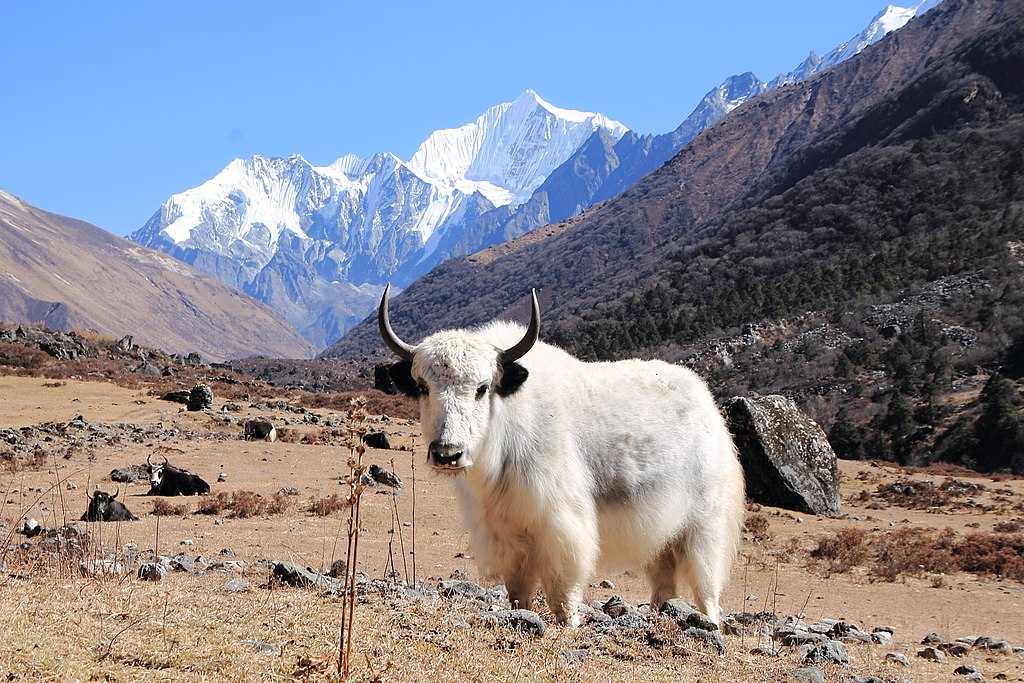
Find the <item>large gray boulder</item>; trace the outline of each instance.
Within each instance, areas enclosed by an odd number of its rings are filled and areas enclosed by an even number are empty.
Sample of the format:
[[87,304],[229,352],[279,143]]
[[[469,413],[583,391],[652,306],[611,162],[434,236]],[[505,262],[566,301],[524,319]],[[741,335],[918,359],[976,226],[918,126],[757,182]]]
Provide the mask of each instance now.
[[819,425],[800,411],[792,400],[779,395],[755,396],[751,398],[735,397],[725,403],[724,412],[738,449],[745,475],[748,498],[761,504],[821,515],[836,515],[840,513],[839,479],[836,455]]

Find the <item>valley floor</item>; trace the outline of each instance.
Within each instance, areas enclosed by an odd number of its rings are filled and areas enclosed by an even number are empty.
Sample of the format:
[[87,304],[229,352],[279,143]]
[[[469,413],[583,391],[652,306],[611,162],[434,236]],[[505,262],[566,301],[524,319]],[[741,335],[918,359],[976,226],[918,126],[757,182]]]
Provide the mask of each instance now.
[[[346,509],[321,517],[310,511],[313,502],[348,491],[340,482],[349,453],[338,430],[323,423],[345,424],[345,414],[319,409],[312,420],[294,411],[240,404],[240,412],[224,413],[219,398],[211,412],[181,413],[178,405],[108,383],[1,376],[0,428],[67,422],[79,414],[94,426],[43,442],[48,456],[0,471],[0,487],[6,494],[0,512],[9,545],[25,540],[13,532],[25,515],[52,529],[78,518],[85,509],[87,484],[113,491],[109,471],[160,456],[200,474],[220,492],[253,491],[268,499],[285,487],[297,489],[286,512],[238,519],[229,512],[196,514],[199,499],[166,499],[187,506],[186,514],[155,517],[147,482],[121,486],[121,497],[140,521],[87,525],[96,545],[118,553],[127,545],[161,554],[237,558],[242,564],[197,575],[173,571],[161,582],[141,582],[130,569],[113,578],[83,577],[75,566],[19,564],[12,552],[0,581],[0,670],[31,679],[116,680],[330,680],[335,670],[341,599],[318,591],[268,584],[267,560],[287,560],[324,572],[345,553]],[[904,575],[886,582],[859,567],[830,573],[807,553],[820,539],[850,526],[877,533],[905,528],[952,529],[961,535],[1024,521],[1024,481],[955,476],[957,481],[980,484],[983,488],[923,511],[875,496],[880,487],[902,480],[943,482],[946,477],[863,462],[841,462],[845,518],[828,519],[754,506],[751,513],[767,520],[766,529],[747,540],[723,603],[725,611],[801,614],[807,623],[828,617],[856,623],[866,630],[885,624],[896,632],[891,645],[849,644],[849,667],[822,666],[826,680],[839,681],[854,673],[889,680],[946,681],[960,664],[976,665],[988,679],[1024,680],[1024,656],[973,650],[964,657],[934,663],[917,657],[923,635],[934,630],[950,640],[970,634],[1006,639],[1014,646],[1024,645],[1024,583],[967,573]],[[802,664],[796,648],[779,648],[778,656],[750,653],[756,647],[775,649],[763,634],[726,635],[727,652],[723,658],[675,640],[598,640],[592,630],[550,627],[541,639],[481,624],[477,610],[449,600],[411,601],[370,593],[357,604],[353,665],[357,680],[652,680],[783,681]],[[402,538],[392,540],[399,572],[412,563],[412,457],[416,457],[416,569],[418,578],[431,584],[454,575],[476,579],[476,571],[448,482],[429,476],[413,422],[369,417],[369,426],[386,432],[396,450],[367,450],[366,460],[397,471],[406,484],[397,500],[372,488],[363,497],[358,569],[381,579],[388,561],[393,504],[397,502]],[[633,573],[609,572],[597,575],[586,599],[599,602],[617,594],[633,605],[647,600],[643,580]],[[273,418],[288,442],[269,443],[240,441],[237,420],[249,415]],[[905,653],[909,669],[884,661],[887,652]],[[607,579],[615,588],[596,586]]]

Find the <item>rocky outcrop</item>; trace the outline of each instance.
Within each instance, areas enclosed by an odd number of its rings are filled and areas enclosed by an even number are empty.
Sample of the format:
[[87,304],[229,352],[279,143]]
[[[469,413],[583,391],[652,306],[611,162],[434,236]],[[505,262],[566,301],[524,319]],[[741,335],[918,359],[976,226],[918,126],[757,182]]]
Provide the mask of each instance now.
[[212,391],[208,385],[204,384],[197,384],[190,392],[187,407],[188,411],[197,411],[206,410],[212,408],[214,396]]
[[729,400],[723,409],[736,443],[745,474],[748,496],[757,503],[821,515],[837,515],[840,509],[839,480],[836,456],[823,431],[814,421],[800,411],[793,401],[785,397],[773,396],[737,397]]

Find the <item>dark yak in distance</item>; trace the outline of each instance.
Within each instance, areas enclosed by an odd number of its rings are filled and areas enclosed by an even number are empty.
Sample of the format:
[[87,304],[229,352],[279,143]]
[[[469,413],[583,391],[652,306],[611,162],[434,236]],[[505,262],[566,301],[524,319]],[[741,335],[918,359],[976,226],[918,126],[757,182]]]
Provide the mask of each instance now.
[[165,456],[163,464],[153,464],[150,458],[146,458],[150,469],[150,477],[151,487],[147,495],[154,496],[174,496],[203,495],[210,492],[210,485],[197,475],[186,470],[170,465]]
[[87,510],[81,517],[81,521],[94,522],[129,521],[139,519],[131,513],[125,505],[116,499],[119,494],[119,487],[113,495],[97,490],[91,495],[86,493],[89,503]]

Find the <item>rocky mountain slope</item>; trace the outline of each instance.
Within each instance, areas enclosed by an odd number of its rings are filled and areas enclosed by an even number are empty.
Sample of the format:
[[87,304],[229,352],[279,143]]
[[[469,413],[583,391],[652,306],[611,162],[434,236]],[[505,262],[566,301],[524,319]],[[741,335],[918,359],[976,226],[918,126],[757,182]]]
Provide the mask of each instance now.
[[135,335],[141,342],[181,353],[196,351],[206,358],[215,360],[260,354],[309,356],[314,350],[269,308],[168,256],[120,238],[87,223],[40,210],[0,190],[0,320],[17,323],[42,323],[54,329],[91,329],[108,336]]
[[[1011,309],[1005,286],[1021,277],[1007,270],[1012,246],[1024,239],[1020,217],[1020,82],[1023,2],[950,0],[841,65],[808,80],[777,89],[743,105],[617,199],[503,245],[443,265],[394,300],[392,320],[402,335],[412,339],[442,327],[472,324],[499,315],[515,315],[531,286],[540,289],[548,337],[585,356],[654,355],[680,359],[688,353],[681,347],[756,324],[819,309],[827,316],[866,304],[884,305],[933,280],[980,268],[996,268],[993,291]],[[329,354],[354,360],[380,351],[374,322],[369,321],[346,336]],[[972,351],[964,362],[1000,363],[1019,321],[1005,315],[987,339],[993,346]],[[882,406],[863,406],[862,419],[886,408],[894,375],[859,358],[865,377],[876,371]],[[745,388],[758,391],[769,385],[763,366],[748,364]],[[957,315],[967,326],[984,324],[982,299]],[[911,411],[929,382],[916,375],[908,388]],[[812,365],[781,354],[773,359],[794,373]],[[944,329],[959,325],[955,316],[939,326]],[[834,407],[822,419],[827,426],[835,416]],[[909,355],[923,364],[920,348]]]

